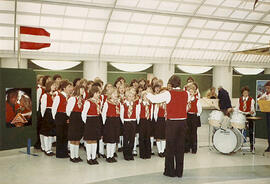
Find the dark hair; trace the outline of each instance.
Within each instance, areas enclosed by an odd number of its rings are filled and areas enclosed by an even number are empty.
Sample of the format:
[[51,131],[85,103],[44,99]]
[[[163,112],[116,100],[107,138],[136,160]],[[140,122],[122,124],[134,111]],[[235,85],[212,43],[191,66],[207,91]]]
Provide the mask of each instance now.
[[42,82],[42,86],[45,86],[46,84],[47,79],[51,77],[48,75],[47,75],[43,77]]
[[51,92],[51,86],[56,82],[52,81],[50,81],[46,83],[45,86],[45,92],[47,93]]
[[268,81],[264,86],[264,87],[269,86],[270,86],[270,81]]
[[92,87],[89,92],[89,98],[92,98],[93,97],[95,93],[99,92],[100,90],[98,86],[92,86]]
[[248,91],[249,93],[250,90],[248,86],[244,86],[243,88],[242,86],[241,93],[242,95],[244,91]]
[[72,83],[67,80],[64,80],[60,82],[59,88],[60,90],[64,90],[68,85],[72,85]]
[[54,82],[57,78],[61,78],[62,79],[61,75],[57,74],[56,73],[53,77]]
[[96,82],[95,81],[92,85],[92,87],[100,87],[101,88],[102,87],[100,83]]
[[173,87],[172,88],[180,87],[181,83],[181,79],[177,76],[176,75],[172,75],[169,80],[168,83],[169,84]]
[[15,89],[10,89],[6,92],[7,96],[7,102],[10,102],[10,97],[14,96],[18,96],[18,91]]
[[73,86],[76,86],[76,83],[82,79],[80,78],[75,78],[73,81]]
[[154,86],[153,82],[154,80],[158,80],[158,78],[157,77],[153,77],[151,81],[151,84],[149,85]]
[[74,87],[73,95],[76,96],[80,96],[80,90],[81,88],[85,89],[85,87],[81,85],[78,85]]
[[116,85],[119,81],[124,80],[125,82],[125,79],[124,78],[120,76],[121,77],[118,77],[115,81],[113,86],[116,87]]
[[155,88],[160,88],[161,90],[161,86],[159,84],[155,84],[152,88],[153,92],[155,92]]
[[187,78],[187,82],[189,80],[192,80],[194,83],[194,80],[191,76]]
[[133,79],[130,84],[131,88],[132,87],[134,83],[138,83],[139,82],[135,79]]

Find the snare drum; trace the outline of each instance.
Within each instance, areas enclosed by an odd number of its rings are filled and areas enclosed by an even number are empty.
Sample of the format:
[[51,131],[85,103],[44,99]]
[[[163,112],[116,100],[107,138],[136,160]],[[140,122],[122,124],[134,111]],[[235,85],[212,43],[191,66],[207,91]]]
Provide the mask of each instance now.
[[208,119],[209,120],[209,124],[215,127],[220,127],[222,122],[223,122],[224,116],[223,112],[216,110],[215,110],[211,112]]
[[212,137],[213,143],[214,148],[221,153],[225,154],[229,154],[233,152],[237,152],[241,147],[244,141],[240,131],[236,129],[220,129],[216,130]]
[[230,121],[232,126],[237,129],[243,129],[245,128],[246,116],[241,113],[240,113],[236,111],[232,114],[231,119]]

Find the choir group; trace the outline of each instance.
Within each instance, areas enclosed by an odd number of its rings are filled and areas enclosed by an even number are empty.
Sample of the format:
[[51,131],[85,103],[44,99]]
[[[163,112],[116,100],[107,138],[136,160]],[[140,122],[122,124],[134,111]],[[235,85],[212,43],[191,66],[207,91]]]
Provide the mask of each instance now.
[[[105,158],[108,163],[117,162],[116,157],[117,157],[116,148],[118,148],[118,152],[123,152],[124,160],[133,160],[137,153],[136,146],[139,146],[139,157],[143,159],[150,159],[154,153],[153,147],[155,140],[159,157],[165,157],[165,152],[166,144],[165,135],[167,115],[166,102],[152,103],[149,94],[161,94],[173,88],[170,84],[166,87],[163,87],[163,81],[155,77],[151,82],[143,79],[139,80],[133,79],[130,84],[127,84],[124,78],[120,76],[113,84],[107,83],[103,88],[103,81],[97,78],[93,81],[88,81],[85,79],[75,79],[72,83],[67,80],[63,80],[59,74],[52,77],[48,76],[38,76],[37,83],[37,101],[38,121],[37,132],[40,143],[36,143],[35,148],[39,148],[48,156],[56,155],[57,158],[70,158],[70,161],[75,163],[83,161],[79,156],[79,147],[84,146],[86,151],[87,159],[87,163],[91,165],[98,164],[97,156]],[[191,152],[195,154],[197,151],[197,129],[200,125],[200,115],[202,108],[198,100],[200,96],[197,84],[190,77],[184,89],[189,94],[188,98],[187,109],[183,109],[183,112],[187,112],[187,124],[185,144],[185,152]],[[56,153],[52,153],[52,144],[56,139]],[[106,147],[106,157],[104,151],[104,147]]]
[[[136,147],[139,146],[139,157],[142,159],[149,159],[154,155],[153,148],[155,139],[159,157],[165,157],[165,166],[164,175],[172,177],[182,177],[183,171],[184,153],[197,153],[197,128],[201,126],[200,115],[203,111],[199,101],[200,97],[198,86],[194,81],[192,77],[188,77],[187,84],[180,90],[181,80],[178,76],[174,75],[168,80],[167,87],[163,87],[163,81],[155,77],[150,81],[142,79],[138,81],[134,78],[129,85],[123,77],[119,77],[113,84],[107,83],[103,88],[103,81],[97,78],[93,81],[88,81],[85,79],[75,79],[72,83],[67,80],[63,80],[59,74],[52,77],[48,76],[39,76],[37,80],[37,108],[38,118],[37,135],[39,139],[34,148],[40,149],[48,156],[52,156],[56,155],[57,158],[70,158],[71,162],[76,163],[84,161],[79,156],[79,147],[82,146],[86,149],[87,163],[91,165],[98,165],[97,156],[105,158],[108,163],[117,162],[116,157],[117,157],[116,148],[118,148],[118,152],[123,152],[124,159],[128,161],[133,160],[137,153]],[[241,96],[235,110],[249,116],[255,116],[254,102],[253,98],[249,96],[249,87],[244,87],[241,91]],[[217,96],[213,87],[207,98],[219,98],[219,108],[227,117],[233,111],[229,95],[227,91],[221,87],[219,87]],[[269,81],[265,87],[267,91],[261,98],[269,99],[270,85]],[[52,150],[52,143],[56,140],[56,154]],[[250,131],[250,145],[253,149],[252,131]],[[250,130],[253,122],[249,121]],[[106,147],[106,155],[103,149]],[[268,146],[266,151],[270,151]],[[267,121],[269,125],[269,117]]]

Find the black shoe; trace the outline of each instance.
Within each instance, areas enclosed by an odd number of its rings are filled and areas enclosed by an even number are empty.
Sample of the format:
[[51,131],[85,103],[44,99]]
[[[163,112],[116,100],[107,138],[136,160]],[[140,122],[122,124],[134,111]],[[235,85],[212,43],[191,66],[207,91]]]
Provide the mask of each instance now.
[[99,152],[98,157],[98,158],[103,157],[101,158],[106,158],[105,154],[100,154]]
[[83,162],[83,160],[79,157],[78,158],[74,158],[79,162]]
[[37,149],[41,149],[41,147],[40,142],[36,142],[38,143],[35,143],[34,148]]
[[94,165],[98,165],[99,164],[97,160],[98,159],[94,159],[92,160],[94,164]]
[[70,161],[74,163],[78,163],[79,161],[75,158],[71,159],[73,158],[70,158]]
[[158,153],[159,158],[160,157],[163,157],[162,153]]
[[122,152],[123,150],[123,148],[118,148],[118,152]]
[[48,156],[54,156],[55,154],[56,153],[50,152],[43,152]]
[[114,153],[114,157],[118,157],[117,153]]
[[111,158],[106,158],[106,160],[108,163],[112,163],[112,162]]
[[112,162],[117,162],[117,161],[113,156],[111,159]]
[[176,177],[176,175],[174,174],[169,174],[165,172],[162,174],[165,176],[172,177]]
[[197,149],[192,149],[192,154],[196,154],[197,153]]
[[165,152],[161,153],[162,155],[162,157],[165,157]]
[[130,160],[134,160],[134,157],[133,156],[128,159]]
[[185,153],[189,153],[190,151],[190,149],[186,148],[185,149]]
[[90,165],[94,165],[93,160],[91,159],[86,161],[88,162],[87,163]]
[[152,151],[151,155],[155,155],[154,151],[153,153]]

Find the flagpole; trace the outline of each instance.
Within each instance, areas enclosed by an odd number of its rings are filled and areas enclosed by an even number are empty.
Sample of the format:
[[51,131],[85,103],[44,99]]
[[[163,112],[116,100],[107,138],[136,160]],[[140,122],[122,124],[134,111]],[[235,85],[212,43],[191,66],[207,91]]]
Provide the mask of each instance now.
[[18,44],[17,55],[17,65],[19,69],[20,67],[21,58],[20,43],[20,25],[18,28],[18,42],[17,46]]

